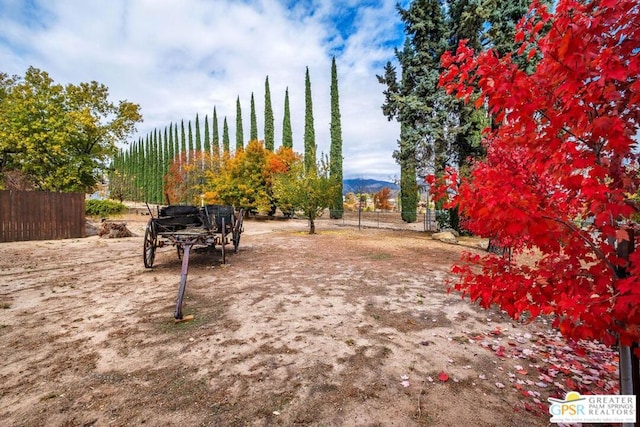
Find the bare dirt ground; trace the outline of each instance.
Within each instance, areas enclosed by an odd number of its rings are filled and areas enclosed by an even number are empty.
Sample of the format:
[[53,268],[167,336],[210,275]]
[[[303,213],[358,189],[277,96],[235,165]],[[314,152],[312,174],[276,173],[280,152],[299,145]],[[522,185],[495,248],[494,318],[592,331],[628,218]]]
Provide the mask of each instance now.
[[[317,235],[307,235],[306,221],[246,221],[239,252],[227,257],[227,265],[221,265],[219,251],[192,254],[183,313],[194,315],[194,321],[174,324],[173,313],[181,266],[173,247],[158,248],[154,269],[145,269],[141,258],[146,217],[128,217],[128,226],[138,237],[115,239],[93,237],[60,241],[0,243],[0,423],[5,426],[147,425],[154,426],[180,425],[445,426],[547,426],[546,396],[561,389],[572,373],[547,369],[556,361],[567,361],[547,345],[554,339],[544,322],[521,326],[495,311],[483,311],[456,294],[447,294],[444,282],[452,262],[458,259],[461,247],[435,242],[422,232],[358,229],[320,222]],[[601,365],[589,377],[608,391],[616,372],[600,375]],[[602,353],[598,363],[615,366],[608,354]]]

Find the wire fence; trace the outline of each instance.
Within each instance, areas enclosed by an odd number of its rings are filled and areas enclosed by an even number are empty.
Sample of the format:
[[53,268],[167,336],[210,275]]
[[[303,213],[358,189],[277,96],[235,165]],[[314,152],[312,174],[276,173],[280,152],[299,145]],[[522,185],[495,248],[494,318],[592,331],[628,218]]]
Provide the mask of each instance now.
[[[340,219],[332,219],[332,221],[341,221],[343,225],[361,228],[377,228],[398,229],[420,231],[429,231],[436,232],[439,228],[436,219],[436,212],[433,210],[425,210],[412,214],[416,221],[408,222],[404,220],[402,212],[384,211],[372,211],[358,210],[356,211],[342,211]],[[331,219],[329,212],[327,212],[318,219],[320,220],[327,220]],[[410,212],[407,216],[411,217]]]

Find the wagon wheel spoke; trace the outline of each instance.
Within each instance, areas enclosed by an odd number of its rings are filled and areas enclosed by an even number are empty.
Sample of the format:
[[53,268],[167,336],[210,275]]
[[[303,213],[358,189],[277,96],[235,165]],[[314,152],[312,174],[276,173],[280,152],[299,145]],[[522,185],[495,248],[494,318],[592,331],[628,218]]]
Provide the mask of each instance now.
[[236,252],[237,253],[240,241],[242,230],[243,216],[243,212],[244,211],[240,210],[236,219],[233,231],[233,236],[234,252]]
[[222,221],[221,244],[222,258],[222,263],[226,265],[226,255],[225,251],[226,239],[226,231],[225,220],[223,216]]

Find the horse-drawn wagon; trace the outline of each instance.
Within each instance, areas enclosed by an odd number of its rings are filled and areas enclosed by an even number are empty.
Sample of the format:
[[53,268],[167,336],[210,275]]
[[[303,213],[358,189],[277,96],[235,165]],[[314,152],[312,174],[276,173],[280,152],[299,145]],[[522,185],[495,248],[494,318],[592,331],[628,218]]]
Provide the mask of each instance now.
[[213,249],[217,246],[221,248],[222,262],[226,264],[226,246],[232,244],[235,252],[237,252],[243,227],[243,210],[236,211],[233,206],[215,205],[196,206],[186,205],[169,205],[159,209],[156,217],[152,216],[145,229],[143,260],[145,268],[152,268],[155,260],[156,248],[170,244],[176,247],[178,258],[182,260],[181,277],[174,316],[175,320],[183,320],[182,303],[186,286],[189,258],[192,249],[196,247],[207,247]]

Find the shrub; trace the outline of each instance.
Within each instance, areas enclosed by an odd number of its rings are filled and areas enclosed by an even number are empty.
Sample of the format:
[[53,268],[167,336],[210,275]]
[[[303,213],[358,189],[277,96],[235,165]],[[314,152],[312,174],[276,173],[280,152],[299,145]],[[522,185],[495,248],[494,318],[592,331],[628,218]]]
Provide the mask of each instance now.
[[125,205],[119,202],[111,200],[104,200],[90,199],[85,201],[85,211],[86,215],[91,216],[99,216],[103,217],[116,214],[123,213],[127,209]]

